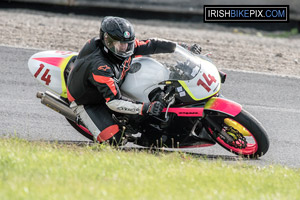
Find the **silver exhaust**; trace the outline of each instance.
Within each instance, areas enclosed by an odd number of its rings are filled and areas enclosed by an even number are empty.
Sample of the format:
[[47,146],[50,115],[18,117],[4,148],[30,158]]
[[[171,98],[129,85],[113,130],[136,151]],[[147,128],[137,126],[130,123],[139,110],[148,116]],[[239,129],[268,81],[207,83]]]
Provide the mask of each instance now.
[[61,114],[70,120],[74,122],[78,121],[77,120],[77,118],[75,114],[66,102],[65,102],[58,96],[48,91],[44,92],[37,92],[36,96],[41,99],[41,103],[47,106],[57,112]]

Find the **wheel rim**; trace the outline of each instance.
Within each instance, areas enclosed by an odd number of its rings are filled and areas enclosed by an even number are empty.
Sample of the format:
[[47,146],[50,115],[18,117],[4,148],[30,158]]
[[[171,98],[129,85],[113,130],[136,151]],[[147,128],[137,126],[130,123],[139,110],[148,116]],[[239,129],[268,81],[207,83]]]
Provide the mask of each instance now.
[[[225,130],[227,134],[231,136],[234,138],[235,142],[234,146],[225,142],[224,140],[219,137],[215,139],[223,146],[231,151],[232,151],[238,154],[247,155],[251,155],[256,153],[258,148],[258,146],[257,142],[255,138],[249,130],[242,125],[236,121],[230,118],[225,118],[224,121],[223,130]],[[237,138],[234,133],[230,132],[233,130],[237,131],[244,137],[247,143],[243,143],[243,140]],[[213,131],[209,128],[210,133],[213,135]],[[240,147],[234,147],[238,145],[240,145]]]

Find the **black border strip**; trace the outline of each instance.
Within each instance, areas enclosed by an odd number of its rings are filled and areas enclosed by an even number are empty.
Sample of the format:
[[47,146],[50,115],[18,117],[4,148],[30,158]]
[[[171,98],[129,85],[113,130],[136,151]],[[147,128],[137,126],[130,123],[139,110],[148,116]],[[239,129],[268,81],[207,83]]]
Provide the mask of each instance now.
[[[203,22],[206,23],[289,23],[290,20],[289,5],[204,5],[203,8]],[[206,8],[282,8],[286,9],[287,13],[286,18],[283,22],[283,20],[227,20],[229,19],[223,20],[218,19],[214,20],[207,20],[206,17]]]

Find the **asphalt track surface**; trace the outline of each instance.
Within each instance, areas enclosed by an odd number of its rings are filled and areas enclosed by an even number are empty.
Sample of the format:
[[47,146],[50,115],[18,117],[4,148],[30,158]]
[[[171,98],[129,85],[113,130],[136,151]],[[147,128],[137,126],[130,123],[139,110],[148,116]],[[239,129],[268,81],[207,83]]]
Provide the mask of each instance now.
[[[242,160],[242,162],[258,165],[269,165],[278,164],[286,166],[300,168],[300,139],[299,135],[300,125],[300,86],[299,88],[300,77],[288,77],[265,74],[230,70],[224,70],[227,74],[227,79],[221,90],[224,96],[241,104],[244,108],[255,116],[264,126],[268,133],[270,141],[270,148],[266,155],[257,160]],[[19,48],[0,46],[0,64],[1,62],[0,75],[0,137],[13,136],[17,136],[29,140],[64,141],[88,141],[73,129],[66,121],[64,117],[41,104],[39,99],[36,98],[36,91],[44,91],[47,89],[36,81],[30,73],[27,66],[27,62],[30,56],[41,50]],[[236,156],[228,152],[218,145],[213,145],[215,146],[189,150],[194,156],[203,155],[209,158],[221,158],[230,162],[237,162]]]

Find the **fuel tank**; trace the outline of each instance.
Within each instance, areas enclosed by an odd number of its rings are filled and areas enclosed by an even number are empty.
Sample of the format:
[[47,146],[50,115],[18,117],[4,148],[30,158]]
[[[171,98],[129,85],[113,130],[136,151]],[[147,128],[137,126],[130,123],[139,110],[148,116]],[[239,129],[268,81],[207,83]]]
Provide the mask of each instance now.
[[165,80],[168,80],[170,72],[167,68],[157,61],[151,58],[147,57],[137,58],[133,59],[130,69],[126,77],[124,82],[121,87],[122,94],[128,97],[137,101],[144,102],[149,102],[148,96],[151,91],[156,88],[159,87],[158,83]]

